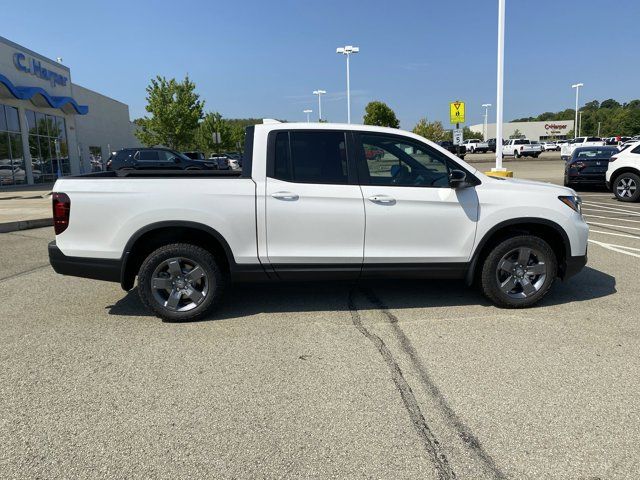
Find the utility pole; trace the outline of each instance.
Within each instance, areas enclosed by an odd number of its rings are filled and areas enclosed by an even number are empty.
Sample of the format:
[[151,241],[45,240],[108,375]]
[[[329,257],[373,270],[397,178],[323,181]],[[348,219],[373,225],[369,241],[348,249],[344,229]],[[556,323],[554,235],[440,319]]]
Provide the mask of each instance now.
[[505,0],[498,0],[498,41],[497,64],[497,94],[496,117],[496,165],[494,171],[504,171],[502,166],[503,136],[503,94],[504,72],[504,41],[505,19]]
[[574,132],[574,138],[575,138],[580,135],[575,134],[578,132],[578,115],[579,95],[579,91],[580,87],[582,87],[585,85],[582,83],[578,83],[571,86],[576,89],[575,113]]

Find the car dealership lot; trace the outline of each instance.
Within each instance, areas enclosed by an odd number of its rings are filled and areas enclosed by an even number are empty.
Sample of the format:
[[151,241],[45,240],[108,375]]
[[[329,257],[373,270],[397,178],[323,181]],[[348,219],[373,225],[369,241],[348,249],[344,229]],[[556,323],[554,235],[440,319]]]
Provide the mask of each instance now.
[[[585,217],[591,224],[588,267],[567,283],[558,282],[539,307],[527,310],[499,310],[460,282],[376,282],[359,285],[346,284],[248,285],[235,287],[224,307],[208,321],[186,324],[163,323],[143,310],[135,291],[124,293],[118,285],[55,275],[48,265],[45,246],[54,234],[50,228],[2,234],[0,284],[5,292],[0,307],[0,410],[0,478],[299,477],[324,478],[630,478],[640,470],[639,347],[637,268],[640,264],[640,204],[618,203],[608,191],[582,191]],[[547,152],[539,158],[504,163],[518,177],[561,183],[564,164]],[[473,164],[487,170],[490,164]]]

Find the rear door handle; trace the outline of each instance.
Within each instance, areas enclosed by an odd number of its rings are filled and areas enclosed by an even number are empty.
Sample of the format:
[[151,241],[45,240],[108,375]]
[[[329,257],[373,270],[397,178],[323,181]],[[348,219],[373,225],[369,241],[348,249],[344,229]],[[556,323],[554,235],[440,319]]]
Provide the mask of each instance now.
[[371,202],[379,204],[390,205],[395,204],[396,200],[392,197],[385,195],[375,195],[368,197],[368,198]]
[[297,194],[290,192],[280,191],[282,192],[276,192],[271,195],[274,198],[287,201],[295,201],[299,199],[299,197]]

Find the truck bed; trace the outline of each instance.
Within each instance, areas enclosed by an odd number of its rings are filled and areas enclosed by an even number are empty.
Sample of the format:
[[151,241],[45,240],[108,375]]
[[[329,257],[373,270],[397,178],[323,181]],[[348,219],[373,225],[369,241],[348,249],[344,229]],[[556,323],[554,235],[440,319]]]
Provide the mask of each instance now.
[[103,179],[126,178],[188,178],[192,177],[201,178],[236,178],[244,176],[242,170],[183,170],[179,169],[171,170],[137,169],[139,170],[124,170],[97,172],[79,175],[64,177],[65,180],[72,179]]

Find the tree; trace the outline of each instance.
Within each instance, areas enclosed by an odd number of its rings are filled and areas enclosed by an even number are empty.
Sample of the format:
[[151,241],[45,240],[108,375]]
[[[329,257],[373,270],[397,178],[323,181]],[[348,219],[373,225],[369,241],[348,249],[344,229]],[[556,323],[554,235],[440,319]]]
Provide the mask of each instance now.
[[622,107],[620,103],[613,99],[608,99],[604,101],[600,104],[600,108],[617,108]]
[[[228,122],[224,119],[220,113],[216,112],[209,112],[204,117],[203,121],[199,125],[195,137],[195,144],[198,150],[202,151],[207,154],[213,153],[217,154],[233,146],[232,129]],[[214,140],[214,134],[219,134],[221,142],[217,143]]]
[[424,137],[435,142],[446,140],[449,136],[448,132],[444,128],[440,121],[429,122],[425,117],[416,124],[412,131],[412,132],[416,134]]
[[399,128],[400,124],[396,116],[394,111],[383,102],[379,101],[371,101],[365,108],[365,114],[363,119],[365,125],[371,125],[395,128]]
[[165,77],[157,76],[146,89],[147,93],[147,103],[146,110],[152,116],[138,119],[136,123],[138,127],[135,133],[142,143],[148,146],[160,144],[176,150],[183,150],[189,148],[193,143],[199,122],[202,118],[203,114],[204,101],[199,100],[199,96],[195,91],[195,84],[189,80],[188,75],[181,83],[172,78],[168,81]]
[[523,137],[523,136],[522,132],[518,129],[517,129],[508,137],[511,139],[518,139]]
[[473,131],[468,127],[465,126],[463,129],[463,138],[466,139],[475,139],[484,140],[483,136],[484,137],[482,132],[477,132]]

